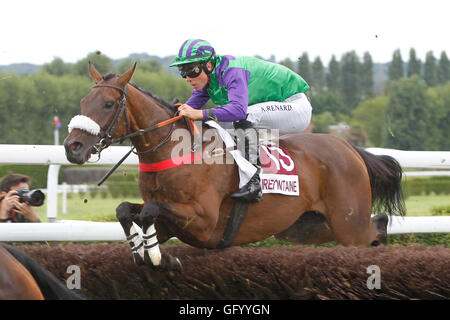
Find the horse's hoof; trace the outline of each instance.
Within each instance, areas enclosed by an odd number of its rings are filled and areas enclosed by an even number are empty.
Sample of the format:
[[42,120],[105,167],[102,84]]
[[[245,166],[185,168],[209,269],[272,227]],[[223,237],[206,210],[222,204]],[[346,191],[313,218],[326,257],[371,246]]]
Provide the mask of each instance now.
[[181,264],[180,260],[176,257],[175,257],[173,265],[173,269],[171,270],[182,272],[183,270],[182,264]]
[[168,271],[177,271],[181,272],[183,270],[182,265],[180,261],[177,257],[172,257],[172,256],[167,254],[163,256],[163,260],[161,266],[164,269]]
[[145,263],[141,256],[137,253],[133,253],[133,259],[136,265],[141,266],[145,264]]

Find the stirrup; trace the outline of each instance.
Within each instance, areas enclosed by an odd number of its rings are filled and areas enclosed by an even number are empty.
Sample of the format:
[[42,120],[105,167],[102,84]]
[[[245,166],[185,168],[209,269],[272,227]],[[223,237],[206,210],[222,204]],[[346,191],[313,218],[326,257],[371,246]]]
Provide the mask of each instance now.
[[260,174],[260,169],[259,167],[257,171],[254,175],[249,181],[246,185],[241,188],[235,193],[231,195],[231,198],[238,200],[249,202],[259,202],[263,200],[263,196],[261,186],[259,172]]

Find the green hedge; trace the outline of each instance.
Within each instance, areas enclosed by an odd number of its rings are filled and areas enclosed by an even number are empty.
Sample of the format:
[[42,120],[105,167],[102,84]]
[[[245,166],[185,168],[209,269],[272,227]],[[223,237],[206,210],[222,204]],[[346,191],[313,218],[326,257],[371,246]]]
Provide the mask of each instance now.
[[446,206],[440,206],[431,208],[431,210],[430,211],[432,216],[450,216],[450,205]]
[[125,197],[140,197],[140,194],[138,186],[138,172],[132,172],[126,171],[128,172],[116,173],[112,174],[104,184],[107,185],[109,192],[113,198]]
[[408,177],[402,179],[402,184],[405,196],[424,195],[428,195],[432,193],[439,195],[445,195],[450,194],[450,176],[437,176],[435,177]]
[[[388,235],[388,245],[395,245],[408,246],[416,244],[421,244],[427,246],[439,246],[450,247],[450,234],[442,233],[436,233],[434,234],[402,234]],[[284,246],[293,246],[294,244],[285,241],[274,239],[276,238],[272,237],[261,241],[249,244],[244,246],[257,247]],[[319,245],[310,245],[316,247],[333,247],[339,244],[336,242],[332,242]]]
[[[10,173],[14,173],[27,175],[32,179],[32,183],[30,187],[34,189],[39,188],[46,188],[47,184],[48,165],[10,165],[4,164],[6,165],[0,165],[0,178],[2,178],[6,175]],[[59,180],[61,181],[62,170],[60,170],[59,175]]]

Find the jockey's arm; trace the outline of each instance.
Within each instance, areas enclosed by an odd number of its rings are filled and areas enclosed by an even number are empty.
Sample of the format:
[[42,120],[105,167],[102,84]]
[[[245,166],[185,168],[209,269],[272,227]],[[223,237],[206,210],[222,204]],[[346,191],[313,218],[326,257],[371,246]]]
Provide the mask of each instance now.
[[239,68],[231,68],[225,73],[223,80],[228,92],[228,97],[229,103],[220,107],[207,110],[203,110],[204,115],[204,119],[215,119],[226,122],[232,122],[241,120],[246,118],[248,102],[248,84],[249,74],[246,70]]

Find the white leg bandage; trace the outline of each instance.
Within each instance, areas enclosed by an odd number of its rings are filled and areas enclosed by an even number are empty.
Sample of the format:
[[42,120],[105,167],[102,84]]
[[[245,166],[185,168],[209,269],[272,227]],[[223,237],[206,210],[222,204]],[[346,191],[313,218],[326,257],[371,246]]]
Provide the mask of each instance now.
[[95,136],[99,134],[100,132],[100,127],[95,121],[88,117],[83,115],[75,115],[71,120],[68,126],[68,130],[69,134],[73,129],[78,129],[86,132]]
[[144,258],[144,249],[143,245],[144,245],[143,241],[134,226],[133,224],[130,229],[130,236],[126,238],[128,239],[127,240],[130,245],[132,252],[132,253],[136,253],[136,252],[140,255],[143,260]]
[[161,252],[159,248],[159,244],[157,238],[156,230],[154,226],[154,224],[152,224],[147,230],[145,234],[143,235],[144,243],[144,248],[148,253],[153,265],[155,266],[160,265],[161,261]]

